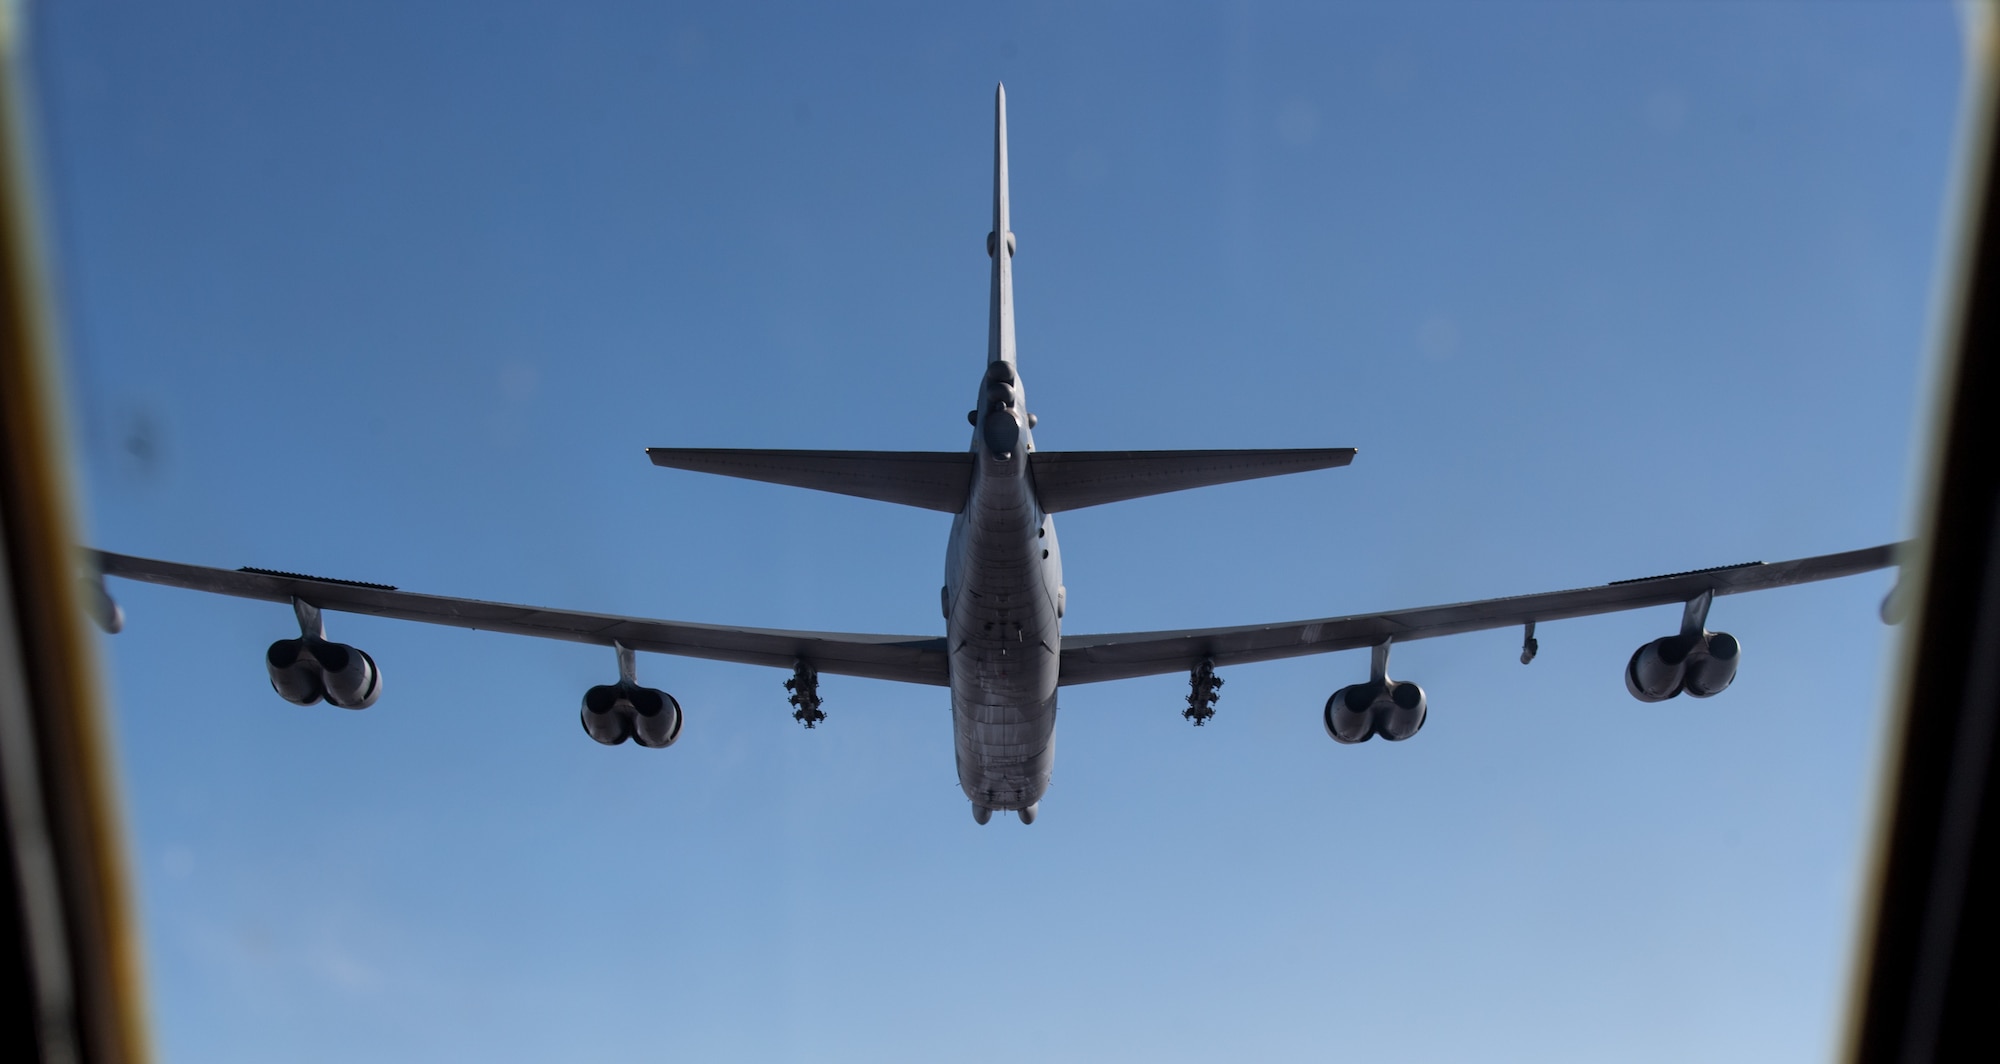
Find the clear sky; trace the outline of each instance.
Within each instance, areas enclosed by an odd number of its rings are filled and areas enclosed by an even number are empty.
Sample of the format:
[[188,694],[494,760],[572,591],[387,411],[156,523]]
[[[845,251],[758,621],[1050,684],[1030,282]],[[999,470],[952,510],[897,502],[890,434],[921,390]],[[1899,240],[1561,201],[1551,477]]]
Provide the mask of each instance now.
[[[1009,86],[1020,360],[1046,449],[1357,445],[1350,468],[1062,514],[1071,632],[1248,623],[1447,602],[1868,546],[1905,535],[1915,430],[1945,242],[1962,68],[1958,15],[1947,4],[969,5],[850,8],[547,3],[131,4],[70,0],[35,13],[41,159],[94,544],[149,557],[305,571],[463,596],[722,623],[935,635],[946,516],[650,467],[646,445],[956,449],[984,356],[992,86]],[[1230,670],[1213,727],[1187,727],[1179,676],[1065,690],[1054,784],[1036,824],[974,824],[955,780],[944,691],[828,677],[825,727],[794,725],[776,671],[645,655],[640,678],[676,693],[689,718],[673,750],[597,747],[577,727],[580,692],[615,675],[610,650],[335,615],[329,629],[382,663],[386,694],[366,713],[289,706],[270,692],[259,655],[295,628],[286,607],[120,584],[129,629],[106,640],[157,1032],[167,1061],[932,1060],[1817,1061],[1830,1054],[1851,941],[1891,633],[1875,617],[1889,574],[1722,600],[1710,620],[1747,647],[1737,684],[1716,700],[1637,704],[1619,681],[1628,654],[1678,623],[1672,607],[1547,625],[1526,669],[1513,630],[1399,646],[1391,670],[1429,690],[1429,725],[1409,743],[1336,747],[1318,721],[1327,694],[1366,675],[1361,652]]]

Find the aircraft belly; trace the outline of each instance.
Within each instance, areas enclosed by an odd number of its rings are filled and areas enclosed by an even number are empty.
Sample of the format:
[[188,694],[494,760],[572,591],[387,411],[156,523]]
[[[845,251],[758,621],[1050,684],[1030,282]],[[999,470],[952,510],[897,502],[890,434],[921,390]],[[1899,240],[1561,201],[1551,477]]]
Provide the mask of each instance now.
[[1039,800],[1046,790],[1052,765],[1060,639],[1059,621],[1049,588],[1039,532],[1044,520],[1028,494],[1004,483],[976,484],[958,546],[957,587],[950,616],[950,666],[956,752],[961,785],[970,800],[989,809],[1023,809]]
[[1047,790],[1054,754],[1055,703],[1052,695],[1044,705],[1031,708],[1032,715],[1022,714],[1019,720],[982,719],[988,714],[968,714],[964,705],[954,705],[954,729],[958,770],[962,789],[969,799],[992,810],[1019,810],[1037,802]]

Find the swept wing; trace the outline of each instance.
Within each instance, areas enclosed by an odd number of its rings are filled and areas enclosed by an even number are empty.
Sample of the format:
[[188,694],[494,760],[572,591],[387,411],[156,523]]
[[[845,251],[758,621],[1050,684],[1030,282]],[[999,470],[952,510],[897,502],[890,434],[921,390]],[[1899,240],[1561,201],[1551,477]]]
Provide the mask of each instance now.
[[940,637],[825,633],[736,627],[617,616],[413,593],[384,585],[257,570],[231,570],[142,558],[101,551],[85,552],[103,574],[201,591],[281,602],[301,598],[322,609],[601,645],[621,643],[630,649],[789,669],[802,658],[821,672],[932,685],[947,685],[945,641]]
[[1774,563],[1750,563],[1623,581],[1587,588],[1385,612],[1246,626],[1171,631],[1065,636],[1062,641],[1060,683],[1070,685],[1186,671],[1208,658],[1218,667],[1373,646],[1390,639],[1397,642],[1685,602],[1707,591],[1723,595],[1836,578],[1895,565],[1901,543],[1863,549]]
[[[822,672],[939,686],[948,685],[946,641],[934,636],[829,633],[725,626],[582,612],[415,593],[383,585],[261,570],[230,570],[88,550],[85,555],[103,575],[280,603],[299,597],[323,609],[601,645],[617,642],[636,650],[783,668],[803,659]],[[1372,646],[1388,640],[1405,641],[1685,602],[1705,592],[1724,595],[1843,577],[1895,565],[1901,544],[1886,545],[1774,563],[1746,563],[1561,591],[1383,612],[1235,627],[1065,636],[1062,641],[1060,683],[1071,685],[1186,671],[1206,658],[1219,667]]]

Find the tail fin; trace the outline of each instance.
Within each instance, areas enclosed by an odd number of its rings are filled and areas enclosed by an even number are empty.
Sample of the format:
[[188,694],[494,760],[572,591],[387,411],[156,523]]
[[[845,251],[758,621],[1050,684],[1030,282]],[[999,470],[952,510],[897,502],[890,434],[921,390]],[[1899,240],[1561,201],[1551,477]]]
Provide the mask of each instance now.
[[991,275],[988,360],[1013,363],[1015,359],[1015,344],[1011,263],[1016,240],[1010,228],[1005,90],[1003,84],[996,89],[993,227],[987,239],[987,249],[993,262]]

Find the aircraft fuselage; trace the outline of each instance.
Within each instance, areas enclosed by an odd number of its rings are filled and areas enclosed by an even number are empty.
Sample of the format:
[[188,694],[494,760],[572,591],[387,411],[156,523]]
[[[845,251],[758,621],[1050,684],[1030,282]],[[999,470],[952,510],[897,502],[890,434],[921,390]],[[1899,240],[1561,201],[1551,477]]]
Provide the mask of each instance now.
[[1053,755],[1061,623],[1065,594],[1053,518],[1041,512],[1028,472],[1027,455],[1032,445],[1017,377],[1010,362],[994,362],[984,380],[973,447],[976,458],[967,507],[954,519],[947,554],[943,603],[947,626],[957,769],[963,791],[978,809],[1031,811],[1048,787]]
[[1063,592],[1060,557],[1052,519],[1040,509],[1028,465],[1034,419],[1028,414],[1023,386],[1016,368],[1011,261],[1017,244],[1009,223],[1005,93],[996,90],[993,218],[986,244],[991,261],[987,363],[972,412],[974,466],[965,507],[954,520],[947,553],[943,605],[946,620],[957,768],[961,785],[982,823],[993,810],[1014,810],[1030,821],[1049,782],[1053,753]]

